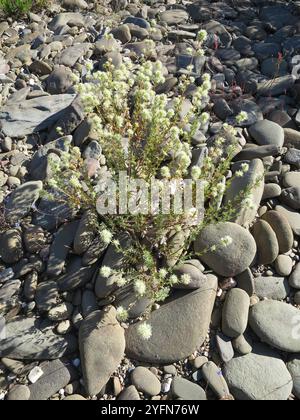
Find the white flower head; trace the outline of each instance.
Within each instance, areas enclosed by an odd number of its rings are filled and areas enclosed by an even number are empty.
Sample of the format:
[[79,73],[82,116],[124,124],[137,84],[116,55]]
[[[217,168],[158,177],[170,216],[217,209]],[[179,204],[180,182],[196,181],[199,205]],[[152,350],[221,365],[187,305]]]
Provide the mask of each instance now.
[[120,306],[116,309],[116,316],[118,320],[122,322],[122,321],[126,321],[128,318],[128,312],[124,307]]
[[152,334],[152,329],[151,325],[145,322],[143,322],[143,323],[139,325],[137,329],[138,333],[144,340],[148,340],[151,338]]
[[81,189],[82,187],[81,183],[80,182],[76,176],[72,176],[69,181],[70,184],[73,188],[77,189]]
[[196,51],[196,55],[202,57],[206,54],[205,53],[203,49],[202,48],[198,48]]
[[172,275],[171,275],[169,279],[169,283],[172,285],[177,284],[179,280],[178,281],[178,277],[174,274]]
[[163,268],[159,270],[159,277],[163,279],[165,279],[167,277],[168,271],[165,269]]
[[120,246],[120,241],[116,239],[112,241],[112,243],[116,248]]
[[248,119],[248,115],[245,111],[241,111],[236,117],[236,119],[237,123],[241,123],[247,120]]
[[203,180],[202,183],[202,185],[203,189],[207,189],[209,186],[209,182],[207,180]]
[[144,281],[142,280],[136,280],[134,283],[134,289],[137,294],[141,296],[145,295],[146,291],[146,285]]
[[249,171],[249,164],[245,163],[244,162],[241,166],[241,170],[245,173]]
[[101,240],[106,244],[107,244],[111,243],[113,235],[112,234],[109,230],[105,229],[100,232],[100,234]]
[[235,172],[235,176],[239,178],[243,177],[244,176],[244,172],[241,170],[239,170]]
[[56,126],[56,130],[57,134],[62,135],[63,135],[63,131],[62,127],[58,126],[57,128]]
[[211,82],[206,80],[206,81],[203,82],[202,87],[205,91],[210,91],[212,87],[212,86]]
[[105,278],[109,278],[111,276],[112,272],[111,268],[107,266],[103,266],[100,270],[100,275]]
[[127,282],[125,278],[126,277],[121,276],[123,275],[118,275],[116,279],[116,283],[118,287],[123,287]]
[[199,31],[197,35],[197,40],[202,43],[207,39],[208,34],[206,30],[203,29]]
[[93,70],[93,62],[89,60],[87,61],[86,61],[85,65],[87,70],[89,71]]
[[226,187],[224,183],[220,182],[222,183],[218,183],[217,185],[217,189],[219,193],[224,193]]
[[182,276],[181,274],[180,281],[183,285],[189,285],[191,281],[191,276],[188,274],[183,274]]
[[199,179],[199,178],[201,174],[201,169],[197,166],[193,166],[191,170],[191,175],[193,180],[195,180]]
[[175,113],[174,109],[170,108],[167,112],[167,117],[170,119],[174,117]]
[[187,69],[188,72],[193,72],[194,68],[194,66],[195,65],[191,64],[189,65],[188,65],[186,69]]
[[204,82],[210,82],[211,80],[211,75],[208,73],[204,73],[202,76],[203,83]]
[[200,118],[202,124],[205,124],[209,121],[210,117],[210,116],[207,112],[203,112],[200,117]]
[[222,246],[226,247],[232,244],[233,240],[231,236],[227,235],[228,236],[222,237],[220,241]]
[[242,203],[242,206],[246,208],[251,209],[251,210],[255,208],[255,205],[253,201],[253,197],[251,194],[250,196],[244,199]]
[[170,170],[167,166],[163,166],[161,169],[161,174],[163,178],[170,178],[171,176]]
[[224,144],[226,140],[222,137],[218,137],[215,143],[216,143],[217,146],[222,146]]

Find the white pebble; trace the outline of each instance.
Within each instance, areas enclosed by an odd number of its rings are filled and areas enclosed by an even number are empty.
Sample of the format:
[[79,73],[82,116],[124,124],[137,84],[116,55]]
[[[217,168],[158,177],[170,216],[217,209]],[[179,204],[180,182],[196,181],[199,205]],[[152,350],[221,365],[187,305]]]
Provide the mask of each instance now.
[[37,382],[43,375],[44,373],[42,369],[38,366],[37,366],[31,370],[28,376],[29,381],[33,384]]
[[162,383],[161,392],[164,393],[168,393],[170,391],[172,380],[172,378],[170,378],[168,379]]

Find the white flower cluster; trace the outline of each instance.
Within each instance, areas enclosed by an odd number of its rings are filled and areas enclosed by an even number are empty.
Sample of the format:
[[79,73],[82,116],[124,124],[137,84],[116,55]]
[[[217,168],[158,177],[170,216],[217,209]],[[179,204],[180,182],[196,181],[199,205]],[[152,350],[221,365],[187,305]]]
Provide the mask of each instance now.
[[181,274],[180,281],[183,285],[189,285],[191,281],[191,278],[189,274],[183,274],[182,276]]
[[208,35],[206,30],[200,30],[197,35],[197,40],[202,43],[206,41]]
[[112,269],[110,267],[106,266],[102,266],[100,270],[100,275],[105,278],[109,278],[110,277],[112,273]]
[[227,235],[227,236],[221,238],[220,242],[223,247],[227,247],[233,243],[233,240],[231,236]]
[[[196,110],[197,110],[201,109],[203,102],[203,101],[207,99],[209,95],[209,91],[211,90],[211,76],[207,73],[205,73],[202,77],[203,82],[197,89],[194,95],[193,96],[193,104]],[[205,125],[209,120],[209,114],[205,113],[204,112],[204,116],[202,116],[201,120],[201,124]]]
[[142,322],[137,328],[138,333],[144,340],[148,340],[151,338],[152,334],[152,328],[150,324],[145,322]]
[[203,56],[205,55],[204,51],[202,47],[203,44],[206,40],[208,36],[207,31],[202,29],[202,30],[199,31],[197,35],[196,55],[199,56]]
[[243,177],[245,173],[247,173],[249,170],[249,165],[247,163],[243,163],[241,166],[241,170],[240,168],[239,170],[235,172],[235,176],[238,177]]
[[[210,123],[210,114],[206,110],[212,85],[211,76],[207,73],[203,74],[199,86],[192,74],[182,74],[178,87],[178,93],[175,97],[157,93],[157,88],[164,82],[167,70],[161,62],[147,61],[144,56],[142,65],[125,57],[123,63],[116,69],[109,60],[104,71],[93,72],[93,64],[87,61],[87,82],[77,85],[88,119],[93,123],[94,133],[99,140],[107,167],[113,179],[120,171],[127,171],[132,178],[147,179],[160,175],[162,185],[169,179],[173,195],[176,187],[189,173],[194,181],[201,179],[205,185],[205,204],[215,205],[226,190],[226,180],[230,171],[230,156],[237,131],[228,124],[224,124],[212,147],[208,147],[208,155],[201,166],[192,166],[192,139],[196,132],[206,133]],[[194,224],[199,226],[199,215],[196,209],[191,213],[186,212],[181,220],[175,219],[173,215],[166,215],[165,223],[157,222],[158,227],[146,218],[138,222],[127,215],[110,230],[106,229],[99,230],[100,239],[106,245],[113,243],[119,252],[120,243],[113,241],[113,234],[116,230],[137,231],[133,238],[142,238],[152,246],[146,249],[136,246],[134,256],[129,255],[122,273],[104,265],[100,270],[101,277],[109,278],[114,274],[114,281],[119,288],[131,283],[137,298],[146,296],[157,301],[164,301],[169,294],[171,287],[179,283],[188,286],[192,279],[187,273],[177,277],[164,268],[157,270],[157,258],[151,251],[155,248],[162,257],[168,256],[168,246],[171,232],[184,232]],[[200,30],[188,53],[192,55],[203,53],[202,47],[208,35],[206,31]],[[84,177],[71,176],[68,185],[84,194]],[[139,325],[138,330],[142,337],[147,340],[152,336],[151,324],[144,322]],[[226,247],[232,243],[231,236],[224,236],[218,245],[211,247],[212,252],[221,246]],[[128,319],[128,311],[121,306],[117,310],[117,317],[121,322]],[[238,177],[246,173],[250,166],[245,162],[234,175]],[[246,113],[241,112],[236,118],[238,124],[248,119]],[[249,195],[242,204],[250,208],[253,199]],[[63,163],[68,167],[72,166],[66,157],[62,156]],[[97,196],[96,187],[92,177],[91,188]],[[187,96],[187,88],[192,85],[192,96]],[[76,150],[75,159],[81,159],[80,150]],[[150,40],[148,44],[150,50],[145,55],[150,52],[154,42]],[[193,73],[193,65],[186,69]],[[142,267],[139,271],[133,267]]]
[[248,119],[248,115],[245,111],[241,111],[236,117],[236,120],[238,124],[239,124],[247,120]]
[[242,207],[253,210],[254,208],[255,210],[255,205],[254,201],[253,196],[251,193],[249,196],[245,198],[242,202]]
[[109,230],[105,229],[101,231],[100,232],[100,237],[104,244],[110,244],[112,240],[113,235],[112,234]]
[[128,316],[128,312],[124,307],[120,306],[118,308],[117,306],[116,313],[117,319],[121,322],[123,322],[127,321],[129,314]]
[[139,279],[134,282],[134,289],[137,295],[142,296],[144,296],[146,292],[146,285],[144,281]]

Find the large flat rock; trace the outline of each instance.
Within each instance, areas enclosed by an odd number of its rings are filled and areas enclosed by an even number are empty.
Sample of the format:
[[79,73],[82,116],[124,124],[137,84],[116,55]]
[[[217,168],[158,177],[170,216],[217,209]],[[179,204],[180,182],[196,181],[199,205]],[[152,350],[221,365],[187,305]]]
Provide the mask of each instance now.
[[59,336],[53,332],[53,328],[47,320],[43,321],[39,318],[19,318],[6,324],[4,334],[6,337],[0,340],[0,357],[5,357],[20,360],[49,360],[56,359],[71,353],[77,349],[77,341],[75,337],[71,335]]
[[215,300],[217,288],[217,278],[214,276],[208,276],[207,283],[200,288],[192,292],[186,293],[180,292],[175,299],[166,303],[157,310],[151,313],[147,321],[152,326],[152,337],[148,340],[143,340],[140,336],[137,330],[140,322],[129,327],[126,334],[126,354],[133,359],[157,364],[172,363],[184,359],[190,355],[203,344],[210,324],[211,315]]
[[249,319],[250,326],[262,341],[277,349],[287,352],[292,353],[300,352],[300,344],[299,329],[300,311],[291,305],[281,302],[273,300],[265,300],[267,301],[262,301],[252,307],[250,312]]
[[23,137],[50,127],[61,118],[61,112],[65,110],[73,101],[77,95],[71,94],[63,94],[59,95],[46,96],[9,104],[3,107],[0,113],[0,125],[5,135],[11,137],[16,138]]
[[293,383],[292,378],[284,363],[280,358],[277,353],[264,346],[258,346],[253,353],[240,357],[236,357],[226,364],[224,370],[224,375],[231,392],[237,400],[287,400],[292,391]]

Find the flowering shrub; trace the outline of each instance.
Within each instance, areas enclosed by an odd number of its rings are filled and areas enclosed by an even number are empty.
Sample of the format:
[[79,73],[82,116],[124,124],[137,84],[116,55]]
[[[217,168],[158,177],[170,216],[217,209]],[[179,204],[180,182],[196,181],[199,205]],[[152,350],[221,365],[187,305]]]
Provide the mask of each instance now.
[[[235,214],[237,203],[232,202],[225,206],[221,205],[223,196],[234,177],[243,177],[249,168],[245,162],[233,176],[229,172],[231,160],[240,151],[236,128],[224,124],[219,133],[211,138],[208,148],[205,139],[211,117],[205,110],[209,102],[209,93],[212,87],[210,74],[204,73],[196,83],[191,65],[181,77],[174,98],[157,92],[165,80],[165,70],[162,63],[145,60],[141,63],[136,63],[126,58],[118,69],[108,62],[104,71],[93,71],[93,67],[89,62],[87,66],[89,73],[84,84],[78,82],[77,89],[87,116],[93,124],[93,137],[99,140],[106,163],[106,174],[96,163],[95,170],[90,171],[90,162],[84,160],[78,148],[74,147],[70,153],[63,155],[60,163],[55,162],[53,178],[50,183],[51,187],[60,190],[70,198],[70,202],[78,209],[98,209],[99,221],[107,226],[100,234],[102,241],[107,244],[122,232],[128,236],[130,245],[124,249],[116,238],[113,243],[117,250],[124,255],[123,267],[115,278],[119,287],[132,282],[137,299],[144,296],[155,302],[164,301],[176,283],[188,285],[191,280],[187,274],[178,278],[173,272],[174,266],[181,261],[194,255],[191,244],[205,225],[231,219]],[[105,197],[108,201],[112,190],[120,198],[125,187],[114,183],[119,177],[121,172],[127,181],[139,179],[141,187],[152,178],[157,179],[156,187],[163,189],[167,184],[170,194],[170,212],[160,212],[159,207],[149,205],[149,196],[143,195],[143,187],[125,191],[131,201],[141,202],[142,210],[135,212],[121,211],[121,205],[114,205],[114,213],[99,211]],[[176,191],[185,192],[187,178],[192,205],[180,212],[175,211]],[[250,188],[238,195],[237,202],[252,206]],[[198,48],[196,54],[203,55],[202,44],[206,37],[205,30],[198,33]],[[114,268],[103,266],[99,272],[105,279],[115,274]],[[140,333],[147,340],[151,335],[151,326],[143,322]],[[121,307],[116,309],[119,319],[123,321],[127,319],[127,310]],[[231,237],[225,237],[215,247],[231,245]],[[237,117],[238,125],[248,117],[242,111]],[[204,142],[197,144],[194,140],[202,136]],[[199,198],[196,188],[200,186],[201,193]]]

